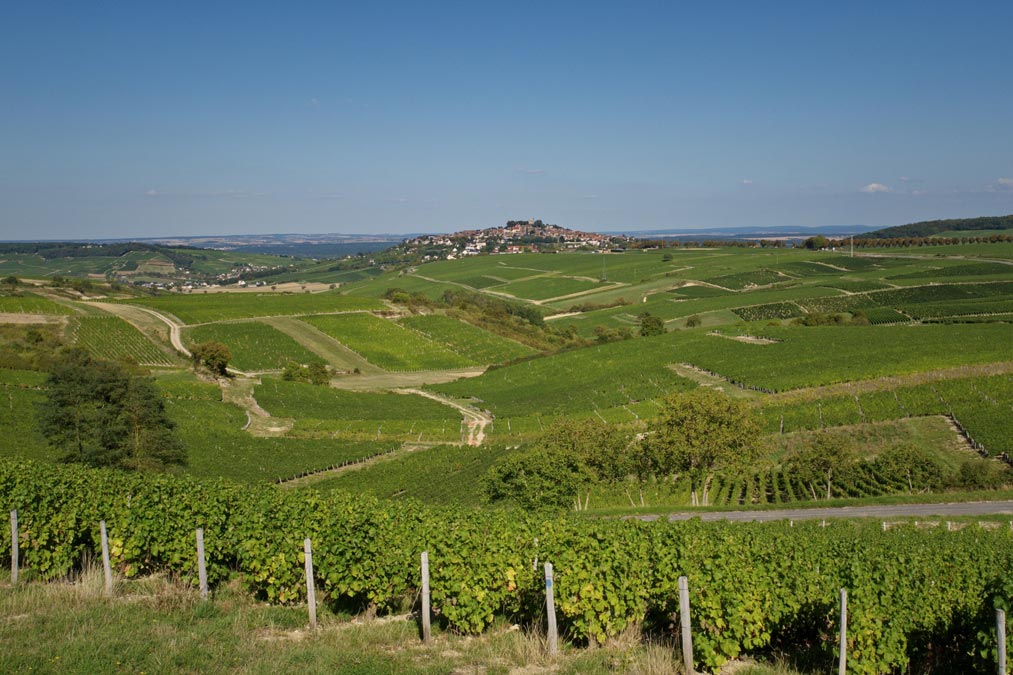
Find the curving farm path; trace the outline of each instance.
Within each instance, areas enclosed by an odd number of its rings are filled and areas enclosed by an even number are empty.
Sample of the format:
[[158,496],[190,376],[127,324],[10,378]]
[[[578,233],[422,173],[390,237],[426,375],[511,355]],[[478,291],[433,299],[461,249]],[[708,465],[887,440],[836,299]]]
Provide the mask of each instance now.
[[449,398],[419,389],[408,388],[394,390],[395,392],[422,396],[454,408],[462,414],[468,432],[466,444],[470,446],[478,446],[483,443],[485,436],[485,429],[492,421],[491,415],[472,407],[460,404]]

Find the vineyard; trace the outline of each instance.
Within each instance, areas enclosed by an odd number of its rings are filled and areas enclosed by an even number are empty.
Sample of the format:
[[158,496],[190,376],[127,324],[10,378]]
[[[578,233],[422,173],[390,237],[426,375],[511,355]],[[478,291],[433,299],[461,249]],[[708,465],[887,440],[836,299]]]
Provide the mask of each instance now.
[[[1001,323],[987,324],[892,326],[758,327],[742,334],[763,338],[772,342],[759,344],[697,333],[664,337],[680,360],[722,375],[733,381],[772,391],[778,391],[944,368],[953,366],[1004,361],[1010,358],[1008,346],[1013,340],[1013,325]],[[741,333],[729,330],[723,334],[733,337]]]
[[282,369],[289,361],[304,363],[320,360],[318,356],[308,350],[286,334],[267,324],[255,321],[248,322],[207,324],[188,328],[184,334],[188,343],[192,345],[210,341],[215,341],[225,344],[232,354],[232,364],[241,371],[252,372]]
[[166,295],[125,301],[129,304],[137,304],[174,315],[186,324],[192,324],[267,316],[378,310],[384,308],[378,301],[341,295],[331,292],[313,294],[249,293],[207,293]]
[[548,276],[523,280],[496,287],[496,290],[521,298],[536,300],[544,300],[590,290],[599,287],[598,282],[585,279],[575,279],[567,277]]
[[75,344],[87,350],[97,357],[112,360],[123,360],[147,366],[168,367],[178,365],[178,361],[161,349],[130,324],[117,317],[95,317],[77,318],[74,323],[73,338]]
[[425,397],[407,394],[364,392],[354,392],[265,377],[262,384],[256,387],[255,396],[262,407],[279,417],[299,417],[320,420],[330,419],[343,420],[424,420],[456,418],[456,414],[451,408]]
[[402,371],[449,369],[466,367],[476,365],[473,361],[431,340],[419,332],[403,327],[395,322],[364,313],[343,315],[306,317],[304,320],[359,354],[372,363],[387,370]]
[[[98,550],[98,520],[107,522],[113,568],[128,577],[165,571],[196,582],[193,528],[203,527],[210,582],[215,586],[236,574],[251,591],[276,604],[304,601],[302,541],[312,539],[317,597],[326,603],[390,611],[415,595],[420,583],[418,554],[429,551],[433,612],[451,630],[481,634],[498,615],[537,628],[542,620],[541,560],[554,563],[557,615],[563,635],[575,644],[599,644],[635,625],[665,624],[677,609],[677,577],[687,575],[692,597],[692,626],[697,665],[711,670],[738,656],[777,647],[794,650],[804,641],[832,657],[838,588],[849,591],[848,673],[873,674],[942,663],[959,672],[981,671],[995,651],[994,608],[1010,608],[1013,592],[1007,573],[1013,563],[1013,538],[1008,527],[923,528],[847,522],[734,524],[568,520],[469,510],[431,510],[341,494],[289,493],[271,489],[4,461],[0,463],[0,498],[5,508],[18,510],[21,566],[44,580],[63,576],[80,564],[83,554]],[[10,537],[0,539],[0,558],[11,558]]]
[[785,405],[765,404],[760,411],[768,432],[789,432],[904,418],[934,415],[948,415],[960,421],[965,430],[992,454],[1013,453],[1013,429],[1008,422],[1013,412],[1013,378],[1007,375],[987,377],[945,380],[930,384],[902,387],[886,391],[869,392]]
[[375,441],[371,435],[369,439],[337,439],[330,437],[255,436],[243,430],[249,420],[243,410],[231,404],[188,398],[169,398],[166,402],[167,410],[177,425],[180,438],[187,450],[188,463],[187,472],[195,476],[209,478],[221,477],[243,482],[262,483],[320,470],[348,461],[358,460],[395,447],[397,443]]
[[545,415],[568,414],[620,406],[648,398],[658,398],[668,393],[693,388],[693,383],[675,374],[666,367],[673,353],[663,337],[614,343],[522,362],[487,372],[479,377],[430,387],[435,391],[455,397],[476,399],[479,406],[490,410],[498,417],[520,417],[538,412]]
[[724,288],[734,290],[740,290],[756,286],[767,286],[778,283],[790,281],[791,278],[770,270],[762,270],[758,271],[742,273],[715,277],[704,279],[707,283]]
[[488,445],[479,448],[442,445],[407,454],[398,461],[380,462],[362,469],[316,483],[314,487],[322,492],[333,490],[362,493],[383,499],[414,500],[433,505],[455,505],[478,508],[483,504],[475,486],[490,467],[509,452],[500,446]]
[[520,343],[500,336],[472,325],[444,315],[432,314],[409,317],[401,320],[401,325],[420,332],[435,341],[444,344],[457,353],[468,359],[481,364],[504,362],[535,354],[534,350]]
[[73,314],[73,310],[66,306],[45,298],[30,294],[21,295],[0,295],[0,313],[48,314],[53,315],[68,315]]

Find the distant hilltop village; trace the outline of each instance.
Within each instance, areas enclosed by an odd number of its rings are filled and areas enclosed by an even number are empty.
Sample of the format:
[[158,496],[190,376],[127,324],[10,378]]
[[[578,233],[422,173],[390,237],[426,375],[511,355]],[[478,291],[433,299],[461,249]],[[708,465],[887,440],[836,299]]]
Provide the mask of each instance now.
[[541,220],[532,219],[525,221],[508,221],[505,226],[474,230],[464,230],[452,234],[436,235],[424,235],[404,242],[402,246],[409,252],[421,255],[425,260],[440,259],[451,259],[482,254],[504,254],[566,250],[606,250],[615,247],[624,247],[636,239],[623,235],[608,235],[578,231],[551,224],[545,224]]

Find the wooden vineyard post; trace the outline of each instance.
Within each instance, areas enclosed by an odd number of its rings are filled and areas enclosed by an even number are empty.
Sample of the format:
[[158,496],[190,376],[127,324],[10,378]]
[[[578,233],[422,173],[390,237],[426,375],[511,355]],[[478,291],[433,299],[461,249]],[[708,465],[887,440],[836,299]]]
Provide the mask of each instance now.
[[317,625],[315,594],[315,589],[313,573],[312,553],[311,540],[307,537],[304,541],[305,566],[307,594],[307,598],[309,617],[309,624],[311,629],[315,629]]
[[13,509],[10,513],[11,529],[11,582],[12,586],[17,584],[19,568],[19,541],[18,528],[17,511]]
[[998,675],[1007,675],[1006,632],[1006,622],[1004,610],[996,610],[998,658]]
[[839,675],[845,675],[846,671],[847,651],[847,593],[846,589],[840,589],[840,638]]
[[553,568],[552,564],[547,562],[544,567],[545,571],[545,584],[548,638],[548,651],[550,655],[554,655],[558,653],[558,637],[554,601],[554,593]]
[[100,531],[102,555],[102,560],[105,583],[105,596],[112,596],[112,577],[109,550],[107,531],[105,520],[100,521]]
[[693,652],[690,613],[690,607],[688,583],[688,578],[685,576],[680,576],[678,580],[680,611],[680,615],[684,669],[688,675],[694,675],[693,662]]
[[198,572],[201,599],[206,600],[208,597],[208,582],[205,555],[204,538],[203,528],[197,528],[196,533]]
[[429,643],[431,639],[431,622],[430,591],[429,568],[428,552],[424,551],[421,555],[421,567],[422,585],[421,598],[422,608],[421,612],[423,639],[423,643]]

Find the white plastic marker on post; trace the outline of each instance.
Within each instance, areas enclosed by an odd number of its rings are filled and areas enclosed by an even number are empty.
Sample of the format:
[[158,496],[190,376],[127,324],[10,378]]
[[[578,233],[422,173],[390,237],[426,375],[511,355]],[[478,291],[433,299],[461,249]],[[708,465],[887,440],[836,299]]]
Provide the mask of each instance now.
[[839,675],[846,675],[847,647],[847,593],[846,589],[840,589],[840,645],[839,668]]
[[11,585],[17,585],[19,568],[19,543],[18,528],[17,511],[13,509],[10,513],[11,527]]
[[421,555],[422,595],[421,599],[422,605],[422,620],[423,642],[428,644],[431,639],[431,622],[429,568],[428,552],[423,551]]
[[693,650],[691,629],[688,578],[685,576],[680,576],[678,580],[680,611],[680,617],[682,637],[682,647],[685,672],[689,675],[693,675],[695,672],[693,668]]
[[997,624],[998,664],[998,675],[1007,675],[1007,670],[1006,665],[1007,661],[1006,650],[1006,637],[1005,614],[1004,610],[996,610]]
[[105,521],[100,521],[100,530],[103,568],[105,581],[105,596],[112,596],[112,577],[109,550],[107,531]]
[[197,528],[196,532],[196,536],[198,563],[198,570],[200,593],[202,599],[206,600],[208,597],[208,582],[205,557],[204,536],[203,528]]
[[311,629],[315,629],[317,625],[315,593],[313,570],[311,540],[307,537],[304,541],[305,567],[307,595],[307,599],[309,615],[309,624]]
[[548,651],[550,655],[554,655],[558,653],[558,639],[554,601],[553,567],[551,563],[545,563],[545,582],[546,604],[548,631]]

